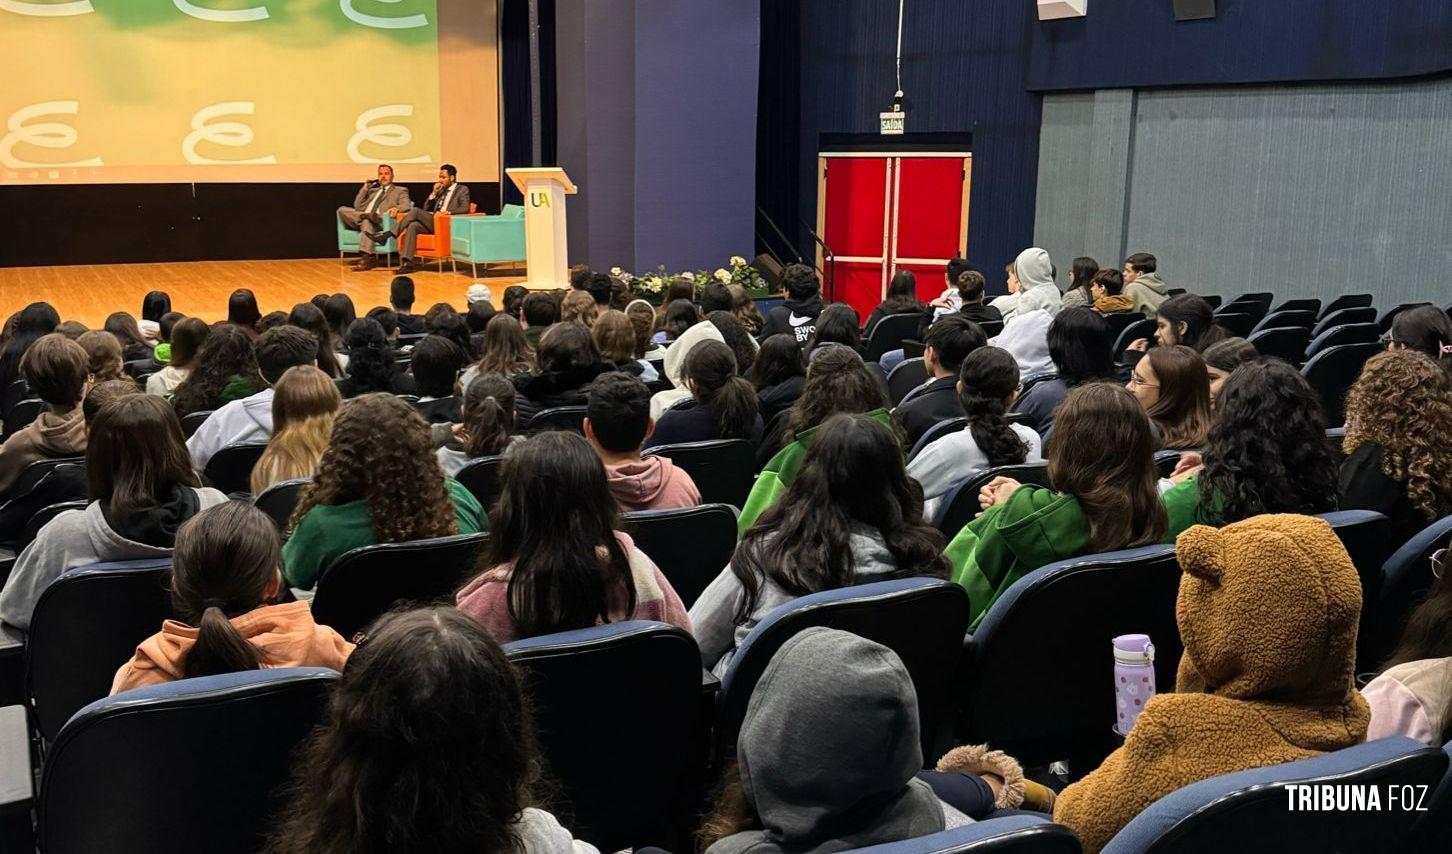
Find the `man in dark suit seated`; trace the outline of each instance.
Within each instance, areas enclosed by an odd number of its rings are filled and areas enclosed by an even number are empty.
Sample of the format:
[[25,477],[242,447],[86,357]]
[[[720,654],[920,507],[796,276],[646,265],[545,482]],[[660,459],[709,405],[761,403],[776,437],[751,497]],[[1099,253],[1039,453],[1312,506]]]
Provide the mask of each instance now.
[[[441,166],[437,181],[422,207],[408,210],[394,227],[392,235],[399,238],[401,263],[396,272],[400,275],[409,274],[418,270],[418,258],[414,255],[419,234],[435,234],[435,213],[443,212],[450,215],[467,214],[470,210],[470,196],[468,187],[456,182],[457,171],[455,166],[446,163]],[[381,239],[387,241],[387,233]]]
[[937,423],[965,415],[956,388],[959,371],[964,361],[974,350],[987,345],[987,339],[981,327],[956,312],[934,322],[926,334],[924,361],[930,375],[929,381],[908,393],[892,413],[906,435],[908,448],[913,447],[923,434]]

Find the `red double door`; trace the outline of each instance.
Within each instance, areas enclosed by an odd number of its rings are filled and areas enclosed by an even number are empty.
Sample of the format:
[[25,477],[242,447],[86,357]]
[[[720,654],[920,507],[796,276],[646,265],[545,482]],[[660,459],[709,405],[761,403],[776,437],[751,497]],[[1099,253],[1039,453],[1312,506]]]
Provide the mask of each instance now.
[[963,152],[919,153],[831,153],[819,155],[818,230],[834,257],[828,259],[819,246],[818,265],[827,275],[827,299],[850,304],[864,320],[883,298],[890,280],[899,269],[910,269],[916,276],[918,297],[927,303],[945,290],[945,266],[953,256],[966,254],[972,155]]

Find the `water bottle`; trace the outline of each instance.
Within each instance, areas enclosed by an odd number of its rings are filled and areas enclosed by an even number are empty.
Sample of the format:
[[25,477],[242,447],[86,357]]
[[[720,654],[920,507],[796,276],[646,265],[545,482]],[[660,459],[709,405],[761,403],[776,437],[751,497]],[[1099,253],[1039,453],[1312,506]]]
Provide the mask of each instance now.
[[1114,674],[1116,705],[1115,731],[1122,736],[1129,733],[1144,706],[1155,693],[1154,648],[1149,636],[1144,634],[1131,634],[1114,638],[1112,644],[1115,663]]

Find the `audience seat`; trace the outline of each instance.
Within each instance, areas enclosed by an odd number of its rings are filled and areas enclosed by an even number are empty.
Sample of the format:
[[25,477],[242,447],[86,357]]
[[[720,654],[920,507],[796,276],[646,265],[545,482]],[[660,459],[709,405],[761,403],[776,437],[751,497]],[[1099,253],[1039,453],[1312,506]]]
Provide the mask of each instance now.
[[118,669],[131,658],[138,643],[161,629],[163,621],[172,615],[169,591],[170,558],[92,564],[67,571],[49,585],[37,602],[26,641],[26,692],[37,731],[47,741],[53,741],[74,712],[108,694]]
[[1236,337],[1247,338],[1254,327],[1257,319],[1253,314],[1237,311],[1228,311],[1224,313],[1216,313],[1214,321]]
[[1263,330],[1288,327],[1300,327],[1308,331],[1315,326],[1316,318],[1315,311],[1273,311],[1260,319],[1252,329],[1252,334]]
[[554,407],[541,410],[534,415],[525,426],[526,432],[539,432],[549,430],[561,430],[583,434],[583,421],[586,416],[587,407],[583,405]]
[[1103,314],[1102,317],[1109,326],[1113,338],[1117,340],[1119,335],[1130,325],[1144,319],[1144,315],[1136,311],[1121,311]]
[[1262,305],[1268,310],[1274,299],[1274,295],[1270,292],[1249,292],[1238,295],[1231,300],[1232,304],[1249,304]]
[[1325,318],[1338,311],[1351,308],[1370,307],[1373,303],[1373,296],[1369,293],[1339,295],[1324,306],[1321,312],[1321,317]]
[[711,503],[694,507],[632,512],[622,515],[623,528],[633,539],[637,547],[657,565],[688,609],[710,583],[727,567],[733,555],[737,541],[738,511],[734,506],[723,503]]
[[184,436],[190,438],[212,413],[212,411],[200,411],[193,412],[181,418],[181,425]]
[[285,801],[285,788],[301,745],[324,718],[328,694],[338,674],[322,667],[252,671],[185,680],[138,689],[93,703],[78,712],[61,731],[46,758],[38,805],[41,848],[48,854],[189,854],[248,854],[261,850]]
[[1365,608],[1359,635],[1360,663],[1364,670],[1379,668],[1399,640],[1411,613],[1436,582],[1431,571],[1431,556],[1438,550],[1452,545],[1452,515],[1433,522],[1395,551],[1382,566],[1376,601]]
[[1027,394],[1033,387],[1045,381],[1057,378],[1057,373],[1054,371],[1045,371],[1021,379],[1020,386],[1020,396]]
[[1309,328],[1294,326],[1262,328],[1252,332],[1248,340],[1261,355],[1281,359],[1295,366],[1299,366],[1305,358],[1305,353],[1310,340]]
[[312,608],[315,622],[330,626],[347,639],[364,630],[372,621],[400,603],[426,604],[437,602],[453,603],[453,594],[474,575],[476,560],[487,539],[485,533],[471,533],[405,542],[378,544],[353,549],[338,558],[323,571],[317,583]]
[[[1428,810],[1419,817],[1408,850],[1415,851],[1452,851],[1452,767],[1428,797]],[[1452,743],[1447,743],[1442,749],[1452,760]]]
[[255,506],[269,516],[277,526],[279,531],[284,537],[289,533],[291,516],[299,501],[304,488],[311,482],[311,478],[299,478],[273,483],[252,499]]
[[20,401],[30,396],[28,386],[23,377],[17,377],[0,393],[0,421],[9,416],[10,410]]
[[[1377,512],[1365,510],[1344,510],[1317,515],[1329,523],[1346,549],[1357,571],[1362,586],[1362,624],[1368,624],[1379,598],[1383,567],[1397,544],[1391,543],[1391,524],[1387,517]],[[1372,663],[1364,658],[1372,636],[1370,632],[1359,632],[1358,637],[1358,668],[1363,669]]]
[[1285,300],[1273,308],[1271,312],[1292,311],[1308,311],[1314,314],[1319,313],[1321,308],[1321,300],[1318,298],[1302,298]]
[[1348,344],[1378,343],[1380,335],[1374,323],[1348,323],[1329,327],[1317,335],[1313,330],[1313,337],[1306,349],[1307,359],[1332,346]]
[[1154,460],[1157,471],[1162,478],[1169,478],[1179,463],[1182,452],[1171,449],[1163,449],[1154,453]]
[[739,645],[722,680],[716,741],[722,756],[734,755],[737,736],[753,691],[772,657],[789,638],[808,627],[823,626],[850,632],[889,647],[899,655],[912,678],[917,693],[924,760],[930,764],[941,752],[938,737],[940,726],[946,735],[951,689],[970,612],[968,596],[962,587],[949,581],[930,578],[911,578],[872,583],[809,594],[779,606],[758,623]]
[[1175,613],[1181,571],[1172,545],[1155,545],[1055,562],[1021,577],[993,603],[966,645],[956,686],[959,706],[958,735],[961,743],[990,743],[1030,766],[1067,759],[1076,777],[1094,769],[1116,744],[1112,638],[1129,633],[1148,633],[1155,647],[1156,686],[1160,693],[1172,692],[1182,650]]
[[34,422],[40,414],[48,409],[48,404],[38,398],[28,398],[19,401],[11,408],[0,427],[0,443],[20,430]]
[[1028,813],[1020,813],[982,820],[965,826],[907,840],[848,850],[843,854],[1081,854],[1082,848],[1079,840],[1067,827],[1054,823],[1046,816]]
[[754,485],[756,469],[756,449],[750,442],[739,439],[731,439],[663,445],[652,448],[646,455],[665,457],[689,474],[700,492],[702,503],[723,503],[741,508]]
[[1347,308],[1322,315],[1313,329],[1313,336],[1317,336],[1329,329],[1339,326],[1353,324],[1372,324],[1374,328],[1377,315],[1375,309],[1369,306]]
[[932,521],[950,540],[982,510],[977,493],[995,477],[1002,476],[1013,478],[1021,483],[1049,487],[1046,461],[991,468],[965,479],[947,493],[940,505],[938,518]]
[[499,497],[501,490],[501,472],[503,460],[502,454],[473,459],[467,463],[454,475],[454,479],[467,489],[487,512]]
[[522,671],[549,776],[560,783],[560,796],[551,808],[562,807],[572,834],[608,852],[651,845],[688,850],[690,825],[703,797],[709,746],[700,654],[691,635],[679,628],[656,622],[629,621],[521,640],[505,645],[508,656]]
[[[1400,736],[1368,742],[1312,758],[1215,777],[1190,785],[1158,800],[1124,827],[1103,850],[1103,854],[1196,854],[1214,852],[1276,852],[1280,854],[1317,854],[1334,851],[1392,851],[1400,849],[1422,813],[1388,801],[1391,791],[1414,799],[1420,785],[1429,793],[1448,767],[1448,756],[1443,751]],[[1375,787],[1383,808],[1379,810],[1292,810],[1296,795],[1289,787],[1299,784],[1364,790]]]
[[885,353],[902,348],[903,339],[914,338],[925,316],[924,312],[911,312],[885,316],[875,325],[865,341],[864,359],[869,362],[877,362]]
[[222,448],[212,455],[207,463],[204,473],[205,478],[214,487],[225,494],[250,494],[250,477],[253,469],[267,447],[267,442],[232,444]]
[[893,406],[897,406],[909,392],[928,381],[928,372],[923,358],[919,357],[905,360],[894,367],[887,377],[888,391],[888,397]]
[[1001,320],[996,321],[990,320],[985,320],[978,323],[983,330],[986,336],[991,339],[1002,333],[1005,323]]
[[938,439],[966,428],[969,424],[969,420],[965,415],[937,422],[925,431],[910,451],[907,457],[909,463],[928,446]]
[[84,461],[82,457],[59,457],[39,460],[28,465],[20,474],[11,488],[4,493],[6,500],[0,503],[0,542],[11,542],[17,539],[32,515],[39,510],[51,504],[86,497]]
[[1219,295],[1200,295],[1213,309],[1221,306],[1223,302],[1223,298]]
[[1130,344],[1139,339],[1146,339],[1153,342],[1156,325],[1156,320],[1140,317],[1127,325],[1120,331],[1113,347],[1113,358],[1116,363],[1122,362]]
[[1390,330],[1392,322],[1397,315],[1406,310],[1424,305],[1431,305],[1432,303],[1424,301],[1403,303],[1388,309],[1381,314],[1377,321],[1378,326],[1380,331],[1384,333]]
[[1345,396],[1358,378],[1366,361],[1382,350],[1379,343],[1362,343],[1332,346],[1317,353],[1308,360],[1301,369],[1301,373],[1320,396],[1327,423],[1334,426],[1343,425],[1345,417]]

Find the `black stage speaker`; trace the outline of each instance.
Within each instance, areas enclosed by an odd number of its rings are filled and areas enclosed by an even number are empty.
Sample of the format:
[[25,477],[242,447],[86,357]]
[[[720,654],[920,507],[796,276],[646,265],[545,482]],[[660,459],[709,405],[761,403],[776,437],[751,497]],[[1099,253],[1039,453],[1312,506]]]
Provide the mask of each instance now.
[[774,292],[780,288],[780,279],[783,266],[769,254],[760,254],[752,261],[751,266],[756,268],[768,285],[770,290]]
[[1216,0],[1173,0],[1176,20],[1180,21],[1206,19],[1212,19],[1216,17]]

